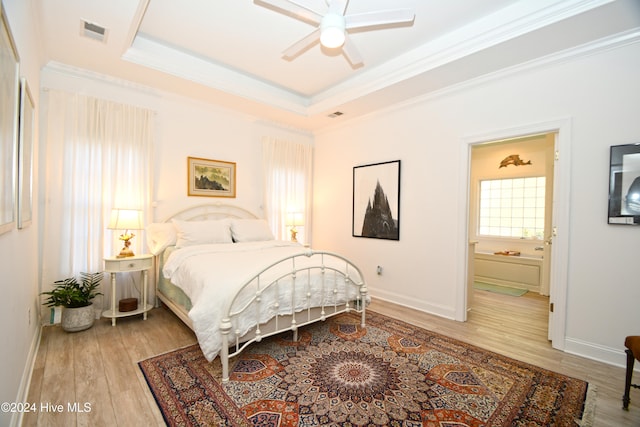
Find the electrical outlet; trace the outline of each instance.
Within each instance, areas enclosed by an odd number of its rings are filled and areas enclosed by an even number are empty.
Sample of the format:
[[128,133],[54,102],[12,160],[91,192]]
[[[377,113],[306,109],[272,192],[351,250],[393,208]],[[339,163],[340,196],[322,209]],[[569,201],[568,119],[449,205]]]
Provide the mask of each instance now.
[[30,327],[31,323],[31,307],[29,307],[28,310],[28,324]]
[[377,275],[381,275],[383,270],[382,266],[377,266],[376,271]]

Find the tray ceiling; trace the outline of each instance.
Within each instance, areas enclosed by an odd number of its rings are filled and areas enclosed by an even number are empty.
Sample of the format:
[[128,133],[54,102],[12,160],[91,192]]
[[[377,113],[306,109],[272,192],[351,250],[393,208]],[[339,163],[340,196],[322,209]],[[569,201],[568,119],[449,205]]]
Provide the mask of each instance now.
[[[415,9],[414,25],[391,26],[351,33],[350,37],[360,52],[365,65],[354,68],[339,51],[328,50],[316,44],[291,61],[282,57],[282,51],[314,29],[311,25],[250,0],[55,0],[36,0],[47,65],[73,72],[107,76],[209,102],[302,129],[313,130],[399,102],[506,69],[614,39],[637,41],[640,24],[640,3],[635,0],[606,1],[602,0],[446,0],[349,0],[347,12],[356,13],[405,7]],[[86,36],[85,22],[105,29],[105,41]],[[322,14],[328,8],[324,0],[304,0]],[[336,110],[345,114],[330,118]]]

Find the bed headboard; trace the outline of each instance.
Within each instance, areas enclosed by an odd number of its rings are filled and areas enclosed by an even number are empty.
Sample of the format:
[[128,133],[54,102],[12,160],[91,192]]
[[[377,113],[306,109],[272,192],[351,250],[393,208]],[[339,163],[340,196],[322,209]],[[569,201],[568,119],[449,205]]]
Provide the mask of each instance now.
[[252,219],[260,218],[253,213],[243,208],[232,205],[217,203],[212,203],[210,204],[204,204],[191,207],[178,212],[165,219],[164,222],[169,222],[173,219],[176,219],[186,221],[192,221],[215,220],[227,218]]

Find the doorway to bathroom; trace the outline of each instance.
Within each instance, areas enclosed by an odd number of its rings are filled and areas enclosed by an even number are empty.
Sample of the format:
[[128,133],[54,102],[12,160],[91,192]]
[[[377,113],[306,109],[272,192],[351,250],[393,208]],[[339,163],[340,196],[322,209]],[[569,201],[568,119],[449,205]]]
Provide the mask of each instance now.
[[[493,305],[497,307],[504,303],[505,295],[524,295],[509,298],[534,298],[536,308],[520,314],[522,322],[534,316],[540,321],[540,306],[548,307],[551,290],[551,268],[554,233],[553,209],[554,197],[554,173],[557,132],[545,132],[504,139],[492,140],[471,145],[470,150],[468,233],[469,237],[467,307],[471,316],[481,314],[473,313],[474,295],[482,295],[482,304],[475,300],[485,310]],[[551,315],[542,320],[548,340],[552,338],[549,323],[553,319]],[[495,304],[486,302],[494,298]]]

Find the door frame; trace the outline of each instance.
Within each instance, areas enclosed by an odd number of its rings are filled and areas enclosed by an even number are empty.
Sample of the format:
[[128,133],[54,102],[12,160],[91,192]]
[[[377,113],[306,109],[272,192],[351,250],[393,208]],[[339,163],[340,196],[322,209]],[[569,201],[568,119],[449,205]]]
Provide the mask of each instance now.
[[571,135],[571,118],[554,120],[470,135],[460,139],[459,217],[459,232],[458,257],[465,262],[458,263],[458,275],[456,294],[456,320],[467,321],[467,310],[470,250],[468,225],[470,212],[469,208],[471,159],[471,149],[472,145],[505,139],[510,139],[533,134],[557,132],[555,150],[554,193],[553,218],[554,222],[553,226],[557,233],[554,237],[551,259],[550,284],[550,301],[553,305],[554,311],[549,320],[549,335],[553,348],[564,350],[565,344],[569,242],[570,161]]

